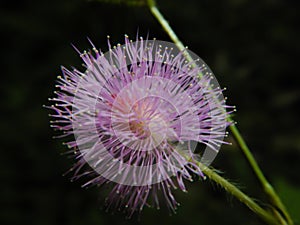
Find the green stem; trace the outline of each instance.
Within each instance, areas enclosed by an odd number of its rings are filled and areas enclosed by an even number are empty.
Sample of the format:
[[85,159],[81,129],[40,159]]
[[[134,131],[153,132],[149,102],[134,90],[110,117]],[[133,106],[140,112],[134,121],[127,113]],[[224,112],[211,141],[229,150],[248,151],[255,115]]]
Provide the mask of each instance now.
[[230,129],[235,139],[242,150],[244,154],[261,184],[264,190],[264,191],[268,196],[272,204],[280,210],[283,214],[289,225],[293,225],[293,222],[289,214],[286,209],[286,208],[272,186],[268,181],[261,170],[251,152],[241,135],[238,129],[235,124],[230,125]]
[[196,162],[201,169],[204,174],[211,180],[212,180],[223,188],[229,193],[234,196],[240,201],[243,203],[251,210],[256,214],[264,221],[268,224],[271,225],[279,225],[278,221],[276,220],[274,216],[265,210],[261,207],[248,196],[235,186],[231,183],[219,175],[211,169],[203,164],[199,162]]
[[[191,62],[194,61],[193,59],[187,51],[186,50],[185,52],[186,48],[177,36],[176,34],[165,19],[156,6],[156,4],[154,0],[146,0],[148,1],[148,5],[151,12],[161,25],[166,33],[168,34],[170,38],[175,44],[180,51],[184,52],[186,59]],[[203,74],[200,74],[200,78],[202,75]]]
[[[151,12],[154,16],[159,22],[165,31],[169,36],[170,38],[176,45],[180,51],[183,51],[185,48],[183,44],[179,39],[173,30],[170,26],[169,24],[165,19],[156,6],[156,4],[154,0],[146,0],[148,1],[148,5],[150,9]],[[191,57],[190,59],[192,59]]]
[[[233,135],[243,152],[251,167],[258,178],[265,192],[269,197],[271,202],[275,207],[281,211],[287,221],[289,225],[293,225],[293,222],[290,216],[281,200],[271,185],[267,180],[261,170],[254,158],[237,128],[234,123],[229,127]],[[147,0],[148,6],[151,12],[161,25],[162,27],[169,36],[172,41],[173,41],[180,51],[186,50],[183,44],[179,39],[167,21],[163,16],[158,9],[154,0]],[[194,61],[187,52],[186,56],[188,61]],[[230,117],[227,120],[232,121]]]

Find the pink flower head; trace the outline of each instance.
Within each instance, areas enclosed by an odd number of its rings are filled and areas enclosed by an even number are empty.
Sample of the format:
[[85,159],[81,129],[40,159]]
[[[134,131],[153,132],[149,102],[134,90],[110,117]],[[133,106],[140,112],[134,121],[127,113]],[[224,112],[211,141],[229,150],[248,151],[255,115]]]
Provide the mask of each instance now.
[[[222,92],[207,66],[190,52],[194,60],[190,61],[185,60],[187,51],[179,51],[169,43],[158,41],[142,40],[132,42],[125,35],[125,44],[111,47],[109,40],[109,51],[105,54],[93,46],[93,51],[81,53],[81,57],[85,65],[85,73],[74,69],[70,71],[62,67],[63,76],[58,78],[56,97],[51,100],[56,103],[49,108],[54,109],[52,127],[64,131],[62,136],[75,135],[75,140],[67,142],[68,146],[75,150],[76,162],[73,168],[75,172],[74,179],[85,176],[89,180],[82,186],[103,185],[110,184],[112,189],[107,199],[107,208],[115,208],[126,211],[131,215],[136,211],[140,211],[146,205],[159,207],[158,193],[161,191],[164,201],[173,212],[178,205],[171,191],[179,187],[183,191],[187,191],[183,179],[190,180],[195,176],[204,177],[195,160],[199,160],[207,164],[211,163],[223,141],[225,133],[227,112]],[[197,143],[203,143],[206,147],[202,155],[194,153]]]

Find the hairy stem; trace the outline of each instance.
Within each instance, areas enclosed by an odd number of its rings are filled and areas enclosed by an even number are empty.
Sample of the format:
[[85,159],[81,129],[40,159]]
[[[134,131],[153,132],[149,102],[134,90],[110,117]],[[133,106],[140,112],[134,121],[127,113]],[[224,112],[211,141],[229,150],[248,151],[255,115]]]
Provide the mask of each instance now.
[[293,222],[288,212],[287,212],[286,208],[272,186],[268,181],[261,170],[251,152],[241,135],[239,131],[236,126],[234,124],[230,126],[230,129],[236,141],[242,150],[250,165],[260,182],[263,188],[265,193],[267,194],[272,204],[280,210],[283,214],[289,225],[293,225]]
[[[255,174],[259,180],[265,192],[268,196],[271,202],[277,209],[281,211],[286,220],[289,225],[293,225],[293,222],[290,216],[281,200],[271,185],[265,177],[253,156],[250,150],[246,144],[239,131],[234,123],[230,127],[232,134],[239,145],[249,163]],[[171,27],[167,21],[163,16],[158,9],[154,0],[147,0],[148,6],[151,12],[161,25],[172,41],[173,41],[180,51],[184,51],[185,47]],[[193,61],[190,55],[186,52],[186,56],[189,61]],[[233,122],[231,118],[229,116],[228,121]]]
[[251,210],[256,214],[264,221],[268,224],[273,225],[279,225],[280,223],[276,220],[274,216],[261,207],[254,201],[234,185],[228,181],[208,167],[203,164],[199,162],[196,162],[201,169],[204,174],[211,180],[212,180],[223,188],[229,193],[235,197],[241,202],[243,203]]

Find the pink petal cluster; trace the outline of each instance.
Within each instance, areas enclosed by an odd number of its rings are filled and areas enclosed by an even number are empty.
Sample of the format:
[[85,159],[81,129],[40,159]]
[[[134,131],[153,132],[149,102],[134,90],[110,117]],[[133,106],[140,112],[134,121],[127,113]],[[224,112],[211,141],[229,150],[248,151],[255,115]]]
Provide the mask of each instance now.
[[131,215],[137,211],[141,211],[145,205],[160,207],[158,194],[162,192],[163,200],[172,211],[176,210],[178,204],[171,191],[178,188],[186,192],[184,180],[192,181],[193,177],[203,177],[202,172],[195,162],[199,157],[194,151],[193,143],[201,143],[216,152],[223,142],[224,132],[227,125],[226,119],[227,115],[221,89],[211,85],[212,77],[205,64],[200,64],[198,60],[187,62],[184,52],[176,52],[174,49],[162,46],[155,41],[141,40],[132,43],[126,35],[124,45],[111,47],[109,42],[109,51],[105,54],[93,46],[93,51],[80,53],[81,57],[86,67],[84,72],[62,68],[63,75],[58,77],[56,96],[51,101],[55,102],[49,107],[53,110],[51,126],[64,132],[62,136],[76,137],[66,143],[75,153],[76,163],[72,169],[75,173],[74,180],[83,177],[88,181],[82,186],[103,185],[111,186],[111,191],[107,199],[107,207],[126,211]]

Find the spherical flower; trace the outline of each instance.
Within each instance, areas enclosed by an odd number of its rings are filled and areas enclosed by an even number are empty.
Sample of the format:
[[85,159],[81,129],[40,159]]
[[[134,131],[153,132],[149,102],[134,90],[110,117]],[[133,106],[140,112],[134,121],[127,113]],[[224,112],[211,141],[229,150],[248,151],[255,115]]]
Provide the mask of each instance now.
[[[161,191],[163,200],[170,209],[174,212],[178,204],[171,191],[178,188],[186,192],[184,180],[192,181],[193,177],[204,177],[196,161],[209,164],[216,155],[225,135],[227,112],[222,92],[209,69],[201,60],[194,57],[193,53],[189,52],[194,60],[186,60],[187,51],[179,51],[169,43],[142,39],[132,42],[125,35],[125,44],[112,47],[108,41],[109,51],[104,53],[93,46],[93,51],[79,53],[85,65],[85,71],[62,69],[63,75],[58,77],[58,84],[55,98],[51,99],[54,103],[50,108],[54,110],[51,126],[64,132],[62,136],[72,136],[76,138],[66,143],[75,155],[76,163],[72,169],[75,179],[82,177],[87,180],[83,187],[93,186],[111,185],[111,191],[106,200],[107,207],[126,211],[131,215],[137,211],[141,211],[145,205],[159,207],[159,195]],[[198,142],[207,146],[203,152],[194,153]]]

